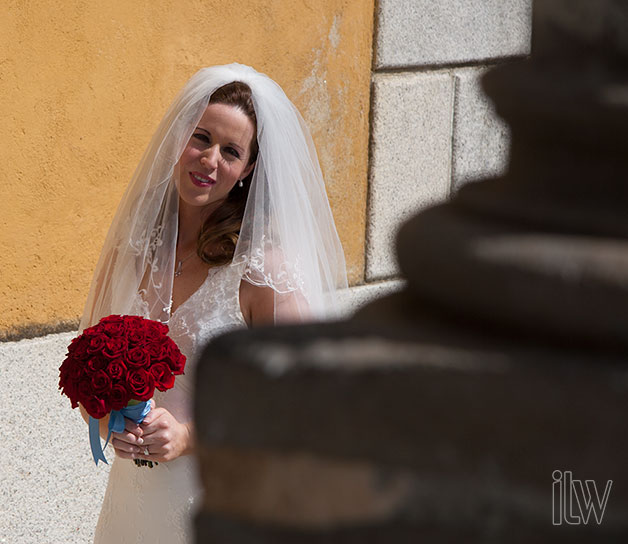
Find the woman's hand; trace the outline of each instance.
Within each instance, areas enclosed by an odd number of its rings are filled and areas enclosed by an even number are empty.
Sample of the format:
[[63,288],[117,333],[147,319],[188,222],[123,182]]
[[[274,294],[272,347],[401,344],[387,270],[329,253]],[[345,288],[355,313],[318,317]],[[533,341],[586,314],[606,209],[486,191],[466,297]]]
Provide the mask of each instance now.
[[123,458],[130,459],[138,458],[139,453],[143,451],[143,440],[142,436],[143,432],[140,426],[132,421],[125,418],[125,428],[124,432],[120,433],[113,432],[111,442],[115,450],[116,455]]
[[[163,408],[153,408],[139,426],[141,433],[139,437],[142,441],[140,445],[141,453],[131,458],[137,458],[160,462],[167,462],[183,455],[191,454],[193,450],[192,424],[182,424],[168,411]],[[149,452],[148,456],[144,454],[146,447]]]
[[[143,459],[160,462],[170,461],[180,456],[192,453],[193,448],[192,425],[179,423],[173,415],[164,408],[155,408],[154,400],[151,400],[152,408],[142,423],[138,425],[129,419],[125,419],[125,431],[121,433],[112,433],[112,442],[117,456],[127,459]],[[149,451],[149,455],[145,455],[145,451]]]

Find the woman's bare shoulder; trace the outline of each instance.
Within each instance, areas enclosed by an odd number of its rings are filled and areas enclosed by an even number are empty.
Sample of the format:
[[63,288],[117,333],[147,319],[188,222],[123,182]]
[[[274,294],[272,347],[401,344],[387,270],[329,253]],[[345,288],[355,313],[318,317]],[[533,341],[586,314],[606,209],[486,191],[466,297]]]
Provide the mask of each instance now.
[[272,288],[265,286],[258,286],[251,283],[244,278],[240,284],[240,305],[243,316],[249,327],[264,325],[270,325],[274,323],[274,299],[275,293]]

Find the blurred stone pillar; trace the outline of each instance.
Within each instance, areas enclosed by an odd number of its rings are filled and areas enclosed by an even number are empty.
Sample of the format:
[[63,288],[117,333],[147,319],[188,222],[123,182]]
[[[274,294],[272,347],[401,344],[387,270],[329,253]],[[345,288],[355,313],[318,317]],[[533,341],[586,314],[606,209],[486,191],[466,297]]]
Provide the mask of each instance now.
[[623,0],[540,0],[536,3],[533,54],[529,61],[500,67],[484,77],[485,89],[513,130],[510,168],[503,177],[466,186],[448,203],[423,212],[404,225],[398,239],[399,263],[407,279],[406,291],[376,301],[345,323],[243,331],[220,337],[207,348],[197,374],[196,421],[205,500],[197,521],[197,543],[317,543],[517,542],[624,542],[628,536],[628,435],[625,421],[628,410],[628,56],[628,3]]

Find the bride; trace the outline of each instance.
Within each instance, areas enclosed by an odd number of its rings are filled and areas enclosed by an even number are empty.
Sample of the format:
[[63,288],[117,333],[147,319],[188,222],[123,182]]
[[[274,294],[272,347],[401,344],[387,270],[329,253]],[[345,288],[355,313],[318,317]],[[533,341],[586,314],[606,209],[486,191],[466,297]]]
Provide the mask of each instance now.
[[[347,286],[344,257],[335,228],[313,142],[300,114],[275,82],[247,66],[235,64],[202,69],[189,80],[164,117],[140,163],[116,213],[98,263],[82,319],[81,330],[109,314],[134,314],[168,323],[171,335],[188,359],[185,375],[178,377],[172,390],[155,394],[153,408],[140,426],[128,421],[124,432],[114,434],[112,443],[116,453],[96,531],[95,543],[181,543],[191,541],[191,517],[199,497],[194,456],[194,434],[191,409],[191,379],[199,351],[212,337],[234,328],[333,317],[337,310],[336,290]],[[159,462],[151,469],[134,465],[134,458]],[[105,417],[100,422],[104,435],[108,424]]]

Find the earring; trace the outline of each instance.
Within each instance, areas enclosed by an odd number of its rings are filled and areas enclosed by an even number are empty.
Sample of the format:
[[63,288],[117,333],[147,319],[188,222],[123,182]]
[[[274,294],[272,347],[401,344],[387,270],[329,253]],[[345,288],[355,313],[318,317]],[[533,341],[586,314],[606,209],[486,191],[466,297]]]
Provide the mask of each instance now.
[[241,189],[244,185],[244,184],[242,180],[241,179],[238,181],[238,185]]

